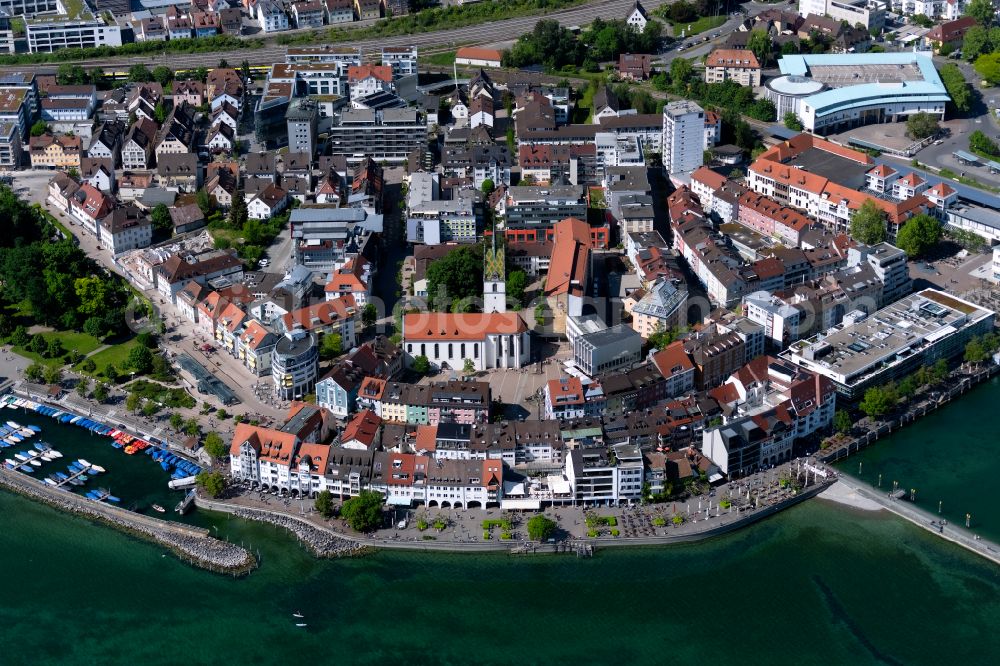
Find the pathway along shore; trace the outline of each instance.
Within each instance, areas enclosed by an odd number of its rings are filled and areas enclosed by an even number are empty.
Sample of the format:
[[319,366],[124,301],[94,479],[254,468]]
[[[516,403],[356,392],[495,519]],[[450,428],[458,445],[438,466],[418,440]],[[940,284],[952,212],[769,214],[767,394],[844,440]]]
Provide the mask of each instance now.
[[268,523],[282,527],[293,533],[305,547],[320,557],[332,557],[357,555],[380,549],[411,550],[449,552],[505,552],[513,554],[572,553],[591,552],[598,547],[620,547],[653,546],[699,541],[722,535],[754,523],[815,496],[831,486],[835,479],[821,480],[785,500],[736,514],[732,517],[703,530],[649,537],[615,537],[571,540],[549,544],[522,541],[510,542],[495,541],[471,542],[440,540],[402,540],[380,539],[338,532],[310,520],[274,509],[262,510],[196,496],[196,505],[202,509],[228,513],[236,517]]
[[[978,537],[970,530],[950,524],[944,525],[940,518],[902,499],[898,500],[873,489],[865,483],[845,474],[841,474],[838,481],[824,497],[832,501],[867,510],[870,503],[877,504],[879,508],[884,509],[938,536],[954,543],[997,564],[1000,564],[1000,545]],[[852,494],[858,498],[866,505],[859,506],[857,502],[850,498],[845,499],[844,495]],[[849,492],[843,493],[838,487],[838,483]]]
[[0,488],[40,501],[54,508],[100,522],[126,533],[168,548],[184,561],[204,569],[228,575],[246,575],[256,567],[257,563],[253,555],[243,548],[209,536],[207,530],[162,520],[103,503],[85,499],[67,491],[52,488],[19,472],[0,468]]

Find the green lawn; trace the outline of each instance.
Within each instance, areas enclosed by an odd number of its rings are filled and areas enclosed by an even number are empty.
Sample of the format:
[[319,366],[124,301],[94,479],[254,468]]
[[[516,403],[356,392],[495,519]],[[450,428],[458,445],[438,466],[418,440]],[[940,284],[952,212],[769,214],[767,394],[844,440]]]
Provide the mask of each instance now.
[[[62,332],[49,332],[40,334],[47,341],[57,337],[61,342],[67,354],[74,350],[85,355],[97,348],[100,344],[98,340],[82,332],[66,331]],[[65,356],[57,358],[44,358],[22,347],[13,347],[14,351],[20,355],[42,364],[52,366],[60,366],[66,363]]]
[[727,16],[704,16],[691,23],[670,23],[673,27],[673,35],[678,39],[682,31],[686,30],[686,38],[721,26],[727,21]]
[[133,338],[112,346],[95,354],[89,358],[96,364],[96,370],[94,374],[102,373],[104,369],[109,363],[114,365],[120,372],[124,372],[124,368],[127,359],[132,348],[138,344],[137,339]]
[[451,66],[455,64],[456,52],[454,51],[445,51],[447,52],[438,53],[426,56],[421,58],[426,64],[438,66]]

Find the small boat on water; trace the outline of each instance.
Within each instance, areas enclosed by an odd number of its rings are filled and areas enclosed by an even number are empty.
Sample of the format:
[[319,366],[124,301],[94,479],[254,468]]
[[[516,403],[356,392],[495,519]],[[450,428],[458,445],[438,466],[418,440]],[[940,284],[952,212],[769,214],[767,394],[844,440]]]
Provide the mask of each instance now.
[[23,427],[19,424],[15,422],[11,421],[6,421],[6,425],[13,429],[18,430],[22,428]]
[[23,454],[19,453],[15,453],[13,457],[25,463],[28,459],[28,457]]
[[118,503],[121,501],[120,498],[117,497],[109,494],[106,499],[111,502]]
[[296,612],[292,614],[292,616],[298,618],[302,618],[305,616],[299,612]]
[[160,513],[165,513],[165,509],[161,506],[157,504],[152,504],[151,507],[154,510]]
[[43,482],[50,486],[54,486],[59,485],[53,479],[49,478],[44,478]]
[[107,470],[106,469],[100,466],[96,465],[92,465],[90,470],[93,474],[93,472],[99,473],[103,473]]
[[28,473],[32,473],[34,472],[34,468],[29,465],[22,465],[19,469],[20,471]]
[[296,623],[295,627],[307,627],[307,624],[305,623]]
[[38,467],[40,467],[42,463],[40,459],[36,457],[35,458],[31,458],[29,461],[31,465]]
[[41,428],[39,426],[33,425],[28,425],[27,428],[37,433],[37,432],[41,432]]
[[77,461],[81,466],[86,467],[92,467],[91,463],[84,459],[78,459],[78,461]]
[[54,458],[62,458],[63,454],[57,450],[51,449],[48,454]]

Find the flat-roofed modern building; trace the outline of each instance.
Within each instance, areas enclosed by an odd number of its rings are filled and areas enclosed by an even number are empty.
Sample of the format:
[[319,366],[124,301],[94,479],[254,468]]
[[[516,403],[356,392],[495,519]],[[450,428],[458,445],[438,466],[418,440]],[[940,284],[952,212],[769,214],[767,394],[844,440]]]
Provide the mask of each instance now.
[[[929,53],[903,52],[897,53],[798,54],[782,56],[778,62],[782,75],[776,84],[771,84],[767,94],[779,107],[796,111],[806,130],[820,134],[829,134],[868,124],[905,121],[910,115],[924,112],[943,120],[946,104],[950,98],[942,83]],[[800,97],[796,109],[790,109],[782,97],[782,89],[788,89],[787,94],[796,97],[807,90],[809,81],[821,84],[826,88]]]
[[318,351],[316,336],[300,329],[290,331],[279,339],[271,356],[271,373],[273,377],[276,396],[284,400],[300,398],[313,391],[317,377]]
[[333,155],[345,155],[348,162],[360,162],[368,155],[379,162],[384,161],[397,164],[404,163],[415,148],[427,147],[427,124],[415,108],[377,110],[365,109],[344,111],[335,120],[329,131],[329,141]]
[[121,28],[115,23],[108,24],[103,18],[93,16],[88,12],[83,12],[77,19],[64,16],[38,16],[24,20],[29,52],[52,52],[66,48],[89,48],[103,46],[122,46]]
[[831,380],[839,394],[849,401],[859,400],[867,388],[900,378],[923,366],[932,364],[940,359],[950,359],[962,354],[970,338],[992,331],[995,313],[948,293],[932,289],[926,289],[903,298],[865,318],[862,314],[846,317],[843,323],[823,333],[795,343],[780,356]]
[[600,373],[622,371],[630,368],[641,360],[642,337],[626,324],[618,324],[600,330],[584,333],[576,338],[573,345],[574,362],[578,368],[592,377]]

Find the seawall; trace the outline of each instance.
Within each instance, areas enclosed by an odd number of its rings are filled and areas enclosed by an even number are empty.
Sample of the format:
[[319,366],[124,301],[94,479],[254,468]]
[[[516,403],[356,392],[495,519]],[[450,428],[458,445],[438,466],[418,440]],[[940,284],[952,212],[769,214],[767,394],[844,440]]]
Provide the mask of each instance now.
[[196,496],[196,505],[203,509],[223,512],[242,518],[274,524],[289,530],[311,551],[323,558],[359,554],[377,549],[480,553],[495,552],[520,553],[576,553],[582,548],[613,548],[667,545],[700,541],[723,535],[749,525],[813,497],[827,489],[833,483],[832,479],[809,487],[798,494],[781,502],[739,514],[706,530],[651,537],[607,537],[592,539],[579,539],[551,544],[500,541],[464,542],[431,539],[411,540],[375,539],[359,535],[345,534],[280,511],[265,511],[208,499]]
[[893,500],[889,496],[875,490],[866,484],[845,474],[841,474],[839,481],[865,499],[875,502],[882,508],[940,537],[958,545],[997,564],[1000,564],[1000,545],[978,537],[970,530],[952,524],[942,525],[940,518],[904,500]]
[[0,488],[44,503],[58,510],[77,515],[102,523],[123,532],[168,548],[181,559],[198,567],[219,573],[234,575],[246,575],[256,567],[256,559],[245,549],[209,536],[207,530],[162,520],[130,511],[108,504],[85,499],[65,490],[54,488],[18,472],[0,468]]

